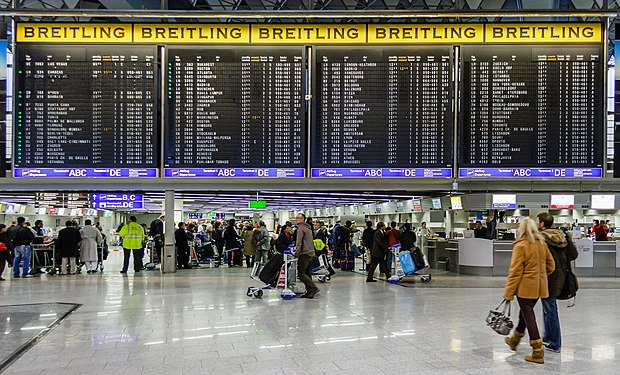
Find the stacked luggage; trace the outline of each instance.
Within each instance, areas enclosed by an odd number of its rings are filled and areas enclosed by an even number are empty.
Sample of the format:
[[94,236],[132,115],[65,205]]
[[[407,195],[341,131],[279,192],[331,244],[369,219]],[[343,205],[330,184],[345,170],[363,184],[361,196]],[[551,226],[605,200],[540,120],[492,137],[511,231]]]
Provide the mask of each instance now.
[[419,247],[415,247],[408,251],[398,251],[400,248],[394,248],[393,251],[396,255],[395,259],[396,263],[396,271],[393,276],[388,279],[388,282],[393,283],[398,283],[405,277],[419,277],[423,283],[427,283],[431,281],[431,274],[421,274],[420,271],[429,266],[425,256]]

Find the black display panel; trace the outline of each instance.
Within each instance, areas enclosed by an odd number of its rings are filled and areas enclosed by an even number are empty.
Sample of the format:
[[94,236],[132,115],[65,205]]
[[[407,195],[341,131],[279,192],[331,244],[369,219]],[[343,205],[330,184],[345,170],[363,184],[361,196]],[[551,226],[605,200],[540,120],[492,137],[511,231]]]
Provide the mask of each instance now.
[[16,123],[14,161],[16,177],[156,177],[158,162],[157,80],[156,47],[140,46],[117,46],[19,45],[16,56]]
[[169,109],[166,132],[165,177],[304,177],[306,162],[305,87],[305,56],[303,47],[256,48],[252,47],[218,48],[204,48],[172,47],[167,50],[168,89],[167,104]]
[[453,48],[449,47],[368,47],[360,48],[338,47],[317,47],[314,59],[316,79],[314,91],[315,100],[312,147],[312,177],[450,177],[453,162],[452,71],[451,57]]
[[508,46],[462,46],[463,69],[459,147],[460,177],[601,177],[604,151],[603,139],[604,123],[603,104],[604,96],[602,55],[599,47]]

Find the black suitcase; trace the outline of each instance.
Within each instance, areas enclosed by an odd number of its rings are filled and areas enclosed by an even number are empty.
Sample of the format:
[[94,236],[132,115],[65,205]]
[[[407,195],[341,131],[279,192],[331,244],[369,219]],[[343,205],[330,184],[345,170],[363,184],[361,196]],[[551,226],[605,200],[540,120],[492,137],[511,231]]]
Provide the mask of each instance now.
[[277,283],[279,273],[284,263],[284,258],[282,253],[276,253],[265,265],[259,275],[259,279],[263,282],[272,286],[275,287]]
[[423,254],[421,250],[417,247],[414,247],[410,252],[416,268],[416,271],[422,269],[426,267]]

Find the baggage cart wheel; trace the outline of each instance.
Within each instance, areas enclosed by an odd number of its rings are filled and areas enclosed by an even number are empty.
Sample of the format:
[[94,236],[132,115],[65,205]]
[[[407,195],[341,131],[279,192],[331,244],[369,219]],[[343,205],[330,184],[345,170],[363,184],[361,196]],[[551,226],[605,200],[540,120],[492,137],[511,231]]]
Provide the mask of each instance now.
[[425,276],[421,277],[421,281],[424,283],[429,283],[431,280],[431,276],[429,275],[427,276]]
[[249,297],[251,297],[253,293],[252,292],[252,288],[250,287],[249,286],[246,292],[246,295]]
[[262,298],[263,296],[263,292],[262,290],[258,290],[254,292],[254,297],[257,298]]
[[326,276],[326,280],[329,281],[331,280],[331,276]]
[[53,268],[49,270],[48,274],[52,276],[56,274],[57,272],[55,268]]
[[318,276],[318,278],[317,278],[320,283],[325,283],[327,280],[325,276]]

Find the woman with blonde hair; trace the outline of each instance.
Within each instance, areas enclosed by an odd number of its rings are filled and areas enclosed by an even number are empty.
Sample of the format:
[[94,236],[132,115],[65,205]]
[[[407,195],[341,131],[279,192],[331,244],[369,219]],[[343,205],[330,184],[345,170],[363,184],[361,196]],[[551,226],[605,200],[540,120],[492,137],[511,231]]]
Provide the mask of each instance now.
[[548,298],[548,285],[547,276],[555,270],[555,263],[544,238],[540,233],[534,220],[528,218],[522,222],[519,228],[519,237],[514,244],[510,269],[504,293],[504,300],[513,301],[515,294],[520,308],[519,321],[512,337],[506,338],[506,342],[514,352],[527,328],[532,349],[532,355],[524,357],[526,361],[540,364],[544,363],[544,351],[541,338],[537,326],[534,308],[539,298]]

